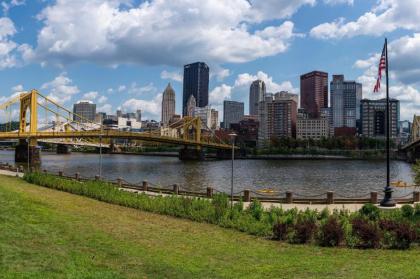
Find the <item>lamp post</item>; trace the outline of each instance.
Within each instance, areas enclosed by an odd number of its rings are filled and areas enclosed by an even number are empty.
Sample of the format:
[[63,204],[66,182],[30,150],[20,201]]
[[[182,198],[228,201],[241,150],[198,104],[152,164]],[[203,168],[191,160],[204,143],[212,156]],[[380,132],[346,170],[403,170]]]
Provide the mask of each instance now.
[[233,207],[233,191],[234,169],[234,165],[235,143],[235,137],[238,136],[234,133],[230,133],[229,135],[231,139],[232,145],[232,149],[231,166],[231,210]]
[[102,176],[102,133],[99,137],[100,144],[99,149],[100,154],[99,157],[99,177],[101,180]]

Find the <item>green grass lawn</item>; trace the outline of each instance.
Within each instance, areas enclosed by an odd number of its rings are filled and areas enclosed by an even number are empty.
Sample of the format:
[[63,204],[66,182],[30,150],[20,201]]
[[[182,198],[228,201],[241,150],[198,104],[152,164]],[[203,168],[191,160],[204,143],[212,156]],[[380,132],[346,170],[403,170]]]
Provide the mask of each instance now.
[[108,204],[83,197],[36,186],[12,177],[0,176],[0,278],[187,278],[420,278],[420,248],[404,251],[382,250],[354,250],[343,248],[322,248],[314,246],[291,245],[254,237],[217,226],[187,221]]

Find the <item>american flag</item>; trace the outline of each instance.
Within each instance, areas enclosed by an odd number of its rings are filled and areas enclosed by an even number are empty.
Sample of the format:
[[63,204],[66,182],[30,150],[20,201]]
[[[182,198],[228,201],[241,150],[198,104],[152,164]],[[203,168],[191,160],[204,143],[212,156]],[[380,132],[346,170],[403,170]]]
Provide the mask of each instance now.
[[374,87],[373,93],[374,92],[379,92],[381,79],[382,79],[382,70],[385,70],[386,68],[387,61],[386,60],[386,45],[384,45],[382,53],[380,59],[378,70],[378,75],[376,83]]

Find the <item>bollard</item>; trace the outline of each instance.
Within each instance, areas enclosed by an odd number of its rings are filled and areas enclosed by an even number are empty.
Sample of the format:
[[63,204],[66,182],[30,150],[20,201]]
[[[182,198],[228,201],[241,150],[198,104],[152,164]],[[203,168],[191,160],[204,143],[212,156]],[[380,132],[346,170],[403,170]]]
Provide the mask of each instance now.
[[212,198],[213,196],[213,188],[211,187],[207,187],[206,194],[206,195],[208,198]]
[[250,190],[246,189],[244,191],[244,202],[249,202],[251,201],[250,194]]
[[293,203],[293,196],[292,192],[288,191],[286,191],[286,203],[291,204],[289,203]]
[[99,175],[95,175],[95,180],[97,180],[97,182],[100,178],[100,176]]
[[328,191],[327,194],[327,204],[333,204],[334,202],[334,192],[332,191]]
[[147,181],[143,181],[142,186],[143,184],[143,191],[148,191],[148,182]]
[[122,178],[120,177],[118,178],[117,179],[117,184],[120,189],[122,186]]
[[63,175],[63,171],[59,171],[58,174],[61,178]]
[[373,204],[377,204],[378,202],[378,192],[371,192],[370,195],[370,202]]
[[75,179],[78,180],[80,179],[80,174],[81,173],[77,172],[75,174]]
[[413,202],[420,202],[420,192],[418,191],[414,191],[413,194]]
[[175,184],[173,186],[173,191],[175,195],[178,195],[179,193],[179,185]]

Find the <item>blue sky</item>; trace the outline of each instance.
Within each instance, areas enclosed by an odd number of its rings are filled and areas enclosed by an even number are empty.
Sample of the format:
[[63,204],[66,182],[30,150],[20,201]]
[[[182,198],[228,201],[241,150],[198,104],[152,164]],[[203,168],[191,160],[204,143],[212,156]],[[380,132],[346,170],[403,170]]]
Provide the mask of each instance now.
[[34,88],[69,107],[78,100],[89,99],[97,103],[98,109],[110,113],[121,107],[124,111],[143,110],[146,118],[160,119],[161,93],[170,81],[176,92],[177,112],[181,114],[182,92],[182,65],[197,61],[205,61],[211,68],[210,93],[210,104],[221,111],[223,99],[244,101],[247,113],[249,84],[257,77],[265,80],[269,91],[287,90],[299,94],[299,75],[317,69],[333,74],[344,74],[347,79],[356,80],[363,84],[363,93],[365,98],[380,98],[384,93],[373,95],[372,90],[384,37],[388,37],[390,44],[391,96],[401,99],[401,118],[410,120],[420,107],[419,79],[420,73],[420,47],[419,0],[207,0],[152,0],[148,2],[125,0],[12,0],[1,1],[0,36],[0,101],[4,101],[16,91]]

